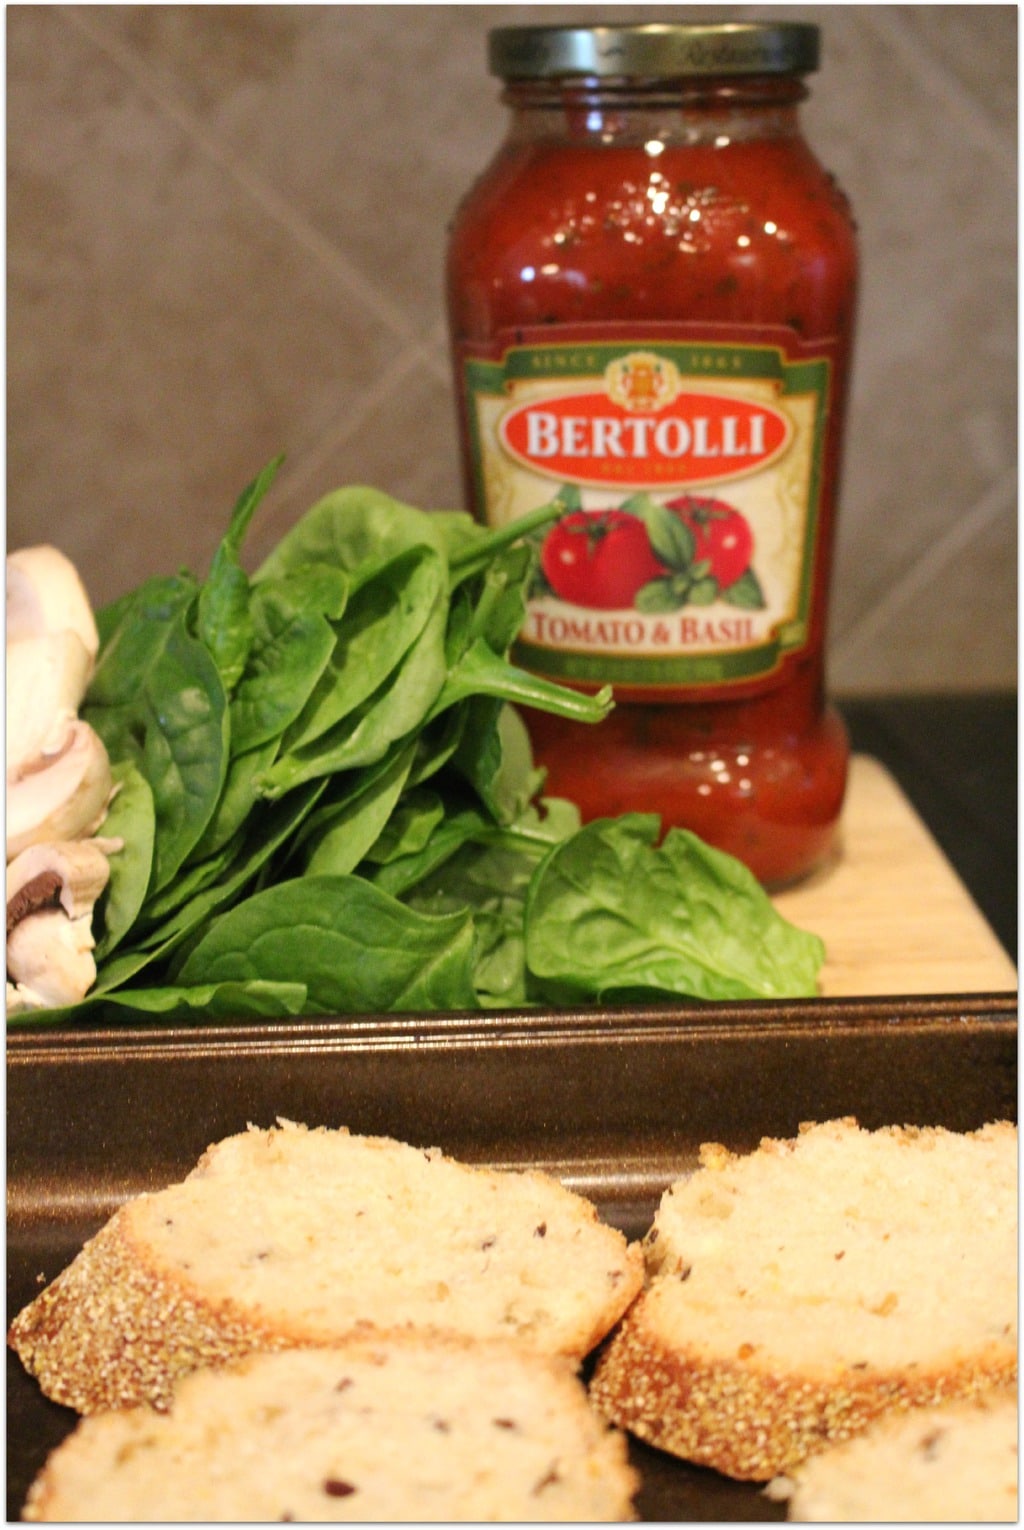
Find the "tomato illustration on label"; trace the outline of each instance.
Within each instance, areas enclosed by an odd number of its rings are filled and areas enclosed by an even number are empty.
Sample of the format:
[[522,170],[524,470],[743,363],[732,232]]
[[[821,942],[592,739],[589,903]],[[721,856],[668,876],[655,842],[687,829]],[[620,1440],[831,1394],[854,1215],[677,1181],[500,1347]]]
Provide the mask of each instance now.
[[765,600],[753,567],[754,539],[750,524],[739,509],[721,499],[687,495],[662,503],[643,492],[627,498],[618,508],[595,511],[575,509],[564,515],[546,535],[540,551],[540,571],[549,591],[565,602],[585,608],[606,610],[631,608],[649,615],[665,614],[688,605],[708,606],[717,600],[749,610],[764,609]]
[[666,502],[666,508],[679,514],[689,528],[694,538],[694,560],[707,562],[710,574],[722,589],[728,589],[749,569],[753,550],[753,536],[748,522],[739,510],[720,499],[686,495]]
[[650,582],[637,594],[636,609],[649,614],[666,614],[687,605],[707,606],[717,601],[747,610],[764,610],[765,598],[753,567],[754,539],[748,520],[737,507],[717,498],[685,495],[662,504],[637,495],[632,503],[645,520],[652,545],[664,568],[660,576]]
[[627,511],[614,509],[600,512],[573,511],[562,517],[546,536],[540,554],[541,569],[552,591],[565,602],[593,609],[619,609],[634,606],[638,592],[652,580],[664,575],[665,569],[654,552],[643,521]]

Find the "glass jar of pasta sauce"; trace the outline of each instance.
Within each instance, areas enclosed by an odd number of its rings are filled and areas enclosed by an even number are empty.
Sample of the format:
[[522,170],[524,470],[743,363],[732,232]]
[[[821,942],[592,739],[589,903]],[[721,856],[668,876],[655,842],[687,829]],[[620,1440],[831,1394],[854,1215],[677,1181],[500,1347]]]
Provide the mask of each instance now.
[[847,201],[804,141],[797,113],[819,53],[815,26],[777,21],[505,28],[490,33],[490,70],[503,78],[511,120],[506,140],[458,210],[450,233],[447,290],[468,504],[485,521],[500,526],[556,498],[563,512],[544,534],[515,657],[527,668],[586,690],[612,684],[616,708],[597,726],[525,714],[549,793],[575,799],[586,819],[634,810],[655,812],[741,858],[768,887],[786,885],[824,861],[833,843],[845,790],[849,745],[841,719],[825,698],[824,665],[827,605],[857,283],[856,237]]

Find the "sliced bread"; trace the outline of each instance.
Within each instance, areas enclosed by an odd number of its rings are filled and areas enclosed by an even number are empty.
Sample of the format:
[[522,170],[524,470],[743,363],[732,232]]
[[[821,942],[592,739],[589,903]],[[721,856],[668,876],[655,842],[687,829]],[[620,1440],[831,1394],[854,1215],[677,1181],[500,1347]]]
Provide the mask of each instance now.
[[410,1333],[342,1342],[340,1346],[248,1356],[228,1367],[193,1372],[178,1383],[169,1412],[143,1406],[86,1417],[52,1455],[31,1487],[23,1517],[29,1520],[123,1522],[388,1521],[603,1521],[629,1519],[637,1478],[628,1464],[625,1437],[608,1427],[591,1408],[569,1361],[541,1355],[511,1341],[479,1341]]
[[859,1436],[812,1456],[791,1477],[769,1485],[771,1497],[788,1500],[788,1519],[807,1522],[1016,1522],[1018,1517],[1018,1409],[1015,1391],[992,1392],[976,1400],[921,1408],[884,1417]]
[[47,1395],[84,1413],[146,1401],[166,1407],[175,1377],[200,1365],[221,1364],[248,1352],[330,1344],[354,1330],[423,1327],[481,1337],[513,1337],[543,1351],[581,1359],[615,1323],[642,1285],[642,1249],[599,1220],[593,1205],[541,1172],[507,1172],[463,1165],[434,1149],[422,1150],[391,1140],[281,1122],[269,1130],[250,1129],[210,1147],[184,1182],[127,1202],[43,1292],[13,1320],[8,1340]]
[[795,1140],[764,1140],[753,1153],[740,1157],[713,1143],[702,1148],[700,1169],[667,1190],[645,1244],[648,1284],[597,1359],[591,1397],[610,1419],[665,1450],[741,1479],[764,1480],[789,1470],[813,1452],[856,1433],[885,1411],[973,1394],[1016,1378],[1016,1128],[1003,1122],[969,1133],[896,1127],[870,1132],[848,1119],[806,1127]]

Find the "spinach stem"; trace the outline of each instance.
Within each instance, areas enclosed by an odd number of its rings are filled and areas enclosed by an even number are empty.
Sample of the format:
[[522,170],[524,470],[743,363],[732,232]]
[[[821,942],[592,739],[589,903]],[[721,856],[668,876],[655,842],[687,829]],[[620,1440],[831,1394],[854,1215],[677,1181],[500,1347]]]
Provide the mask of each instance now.
[[502,527],[493,529],[486,535],[451,555],[449,565],[454,583],[469,577],[491,562],[497,551],[526,537],[557,519],[569,508],[568,502],[558,494],[554,499]]

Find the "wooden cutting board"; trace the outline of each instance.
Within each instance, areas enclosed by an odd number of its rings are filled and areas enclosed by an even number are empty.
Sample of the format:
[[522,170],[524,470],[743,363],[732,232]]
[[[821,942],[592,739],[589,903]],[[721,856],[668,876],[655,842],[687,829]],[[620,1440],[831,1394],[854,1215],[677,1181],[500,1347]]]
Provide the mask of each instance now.
[[1017,991],[1016,968],[951,865],[894,779],[877,761],[865,756],[853,757],[839,848],[832,862],[803,883],[776,896],[773,901],[787,919],[822,936],[828,953],[819,984],[823,996],[939,994]]

